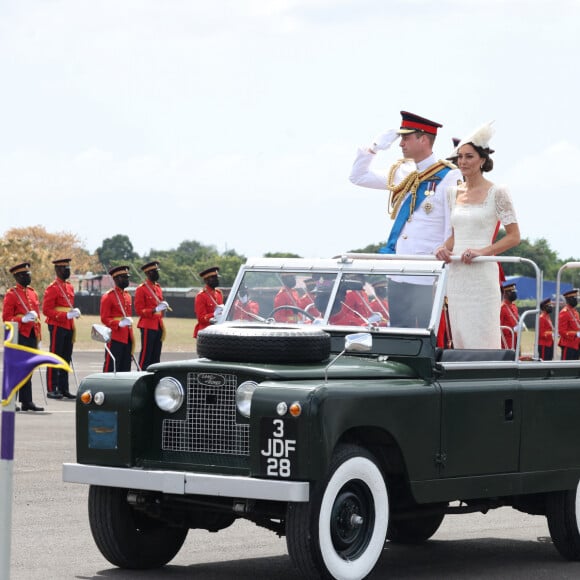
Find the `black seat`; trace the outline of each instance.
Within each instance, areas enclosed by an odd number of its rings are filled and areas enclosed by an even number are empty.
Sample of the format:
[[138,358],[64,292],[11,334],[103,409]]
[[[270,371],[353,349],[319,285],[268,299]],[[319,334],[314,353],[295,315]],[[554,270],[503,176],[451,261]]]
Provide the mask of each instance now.
[[498,361],[515,361],[515,351],[510,349],[445,349],[440,352],[439,362],[475,362]]

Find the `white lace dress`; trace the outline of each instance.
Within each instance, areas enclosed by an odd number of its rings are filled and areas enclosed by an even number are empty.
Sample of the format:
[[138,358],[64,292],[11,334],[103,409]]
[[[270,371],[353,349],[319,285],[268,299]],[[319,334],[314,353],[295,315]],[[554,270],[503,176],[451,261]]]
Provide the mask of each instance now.
[[[490,262],[466,264],[454,262],[449,265],[447,296],[452,336],[455,348],[501,348],[500,321],[501,296],[499,279],[498,264]],[[498,220],[505,226],[517,222],[513,205],[507,189],[503,186],[491,185],[486,198],[481,204],[466,204],[456,203],[457,187],[449,187],[447,192],[451,214],[451,221],[454,232],[454,242],[453,255],[458,256],[467,248],[481,248],[491,244]]]

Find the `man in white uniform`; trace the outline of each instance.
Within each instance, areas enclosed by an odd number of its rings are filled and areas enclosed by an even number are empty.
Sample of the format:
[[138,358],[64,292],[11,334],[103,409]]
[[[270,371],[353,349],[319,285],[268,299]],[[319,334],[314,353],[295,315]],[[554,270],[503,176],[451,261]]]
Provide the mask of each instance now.
[[[390,191],[389,212],[394,221],[387,243],[379,252],[383,253],[405,255],[433,255],[435,251],[451,234],[450,214],[445,189],[462,181],[461,172],[452,164],[447,161],[437,160],[433,153],[433,146],[438,130],[442,125],[406,111],[401,111],[402,119],[400,130],[390,130],[376,138],[370,147],[358,150],[349,179],[356,185]],[[432,301],[432,291],[431,280],[417,278],[412,284],[395,279],[389,280],[389,300],[392,326],[407,327],[427,327]],[[377,151],[388,149],[399,137],[404,158],[393,165],[387,176],[371,171],[370,167]]]

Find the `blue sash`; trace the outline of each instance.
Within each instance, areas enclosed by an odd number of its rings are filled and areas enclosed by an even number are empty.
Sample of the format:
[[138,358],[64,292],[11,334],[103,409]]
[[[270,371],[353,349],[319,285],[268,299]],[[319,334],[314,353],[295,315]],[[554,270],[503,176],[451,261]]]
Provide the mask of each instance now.
[[[377,252],[381,254],[396,254],[396,245],[399,237],[405,224],[409,218],[412,195],[408,195],[406,199],[401,206],[394,221],[391,231],[385,246],[381,247]],[[418,209],[426,197],[425,193],[430,182],[441,181],[450,170],[450,167],[444,167],[427,180],[421,182],[416,192],[415,211]]]

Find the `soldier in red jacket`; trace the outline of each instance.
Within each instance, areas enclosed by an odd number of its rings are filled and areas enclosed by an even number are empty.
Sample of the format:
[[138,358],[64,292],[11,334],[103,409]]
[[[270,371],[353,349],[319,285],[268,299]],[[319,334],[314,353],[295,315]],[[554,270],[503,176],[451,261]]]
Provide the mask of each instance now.
[[233,320],[243,320],[250,321],[263,320],[259,315],[259,304],[248,296],[248,289],[246,285],[240,287],[238,293],[238,297],[235,301],[233,307]]
[[579,358],[580,340],[580,316],[576,308],[578,301],[578,296],[579,290],[575,288],[563,294],[566,304],[560,311],[558,321],[559,340],[558,345],[562,348],[561,360],[576,360]]
[[163,318],[169,304],[164,300],[162,289],[158,282],[159,278],[159,261],[151,261],[140,267],[148,278],[136,288],[134,301],[135,311],[139,318],[138,324],[141,334],[141,352],[139,358],[139,367],[144,370],[150,365],[159,362],[165,333]]
[[500,325],[502,328],[502,348],[507,349],[514,349],[516,345],[518,336],[517,331],[519,320],[519,313],[517,307],[514,303],[517,298],[516,284],[508,282],[502,286],[503,294],[503,299],[500,311]]
[[130,371],[134,344],[132,313],[132,301],[131,296],[125,289],[129,284],[129,266],[115,266],[108,271],[116,286],[101,297],[100,314],[102,323],[111,329],[111,339],[107,345],[115,360],[115,364],[106,351],[103,372],[123,371]]
[[[63,358],[67,363],[71,364],[75,331],[75,319],[79,318],[81,314],[80,310],[74,307],[74,288],[68,280],[71,273],[70,258],[52,260],[55,270],[56,279],[46,288],[43,299],[42,309],[50,335],[50,351]],[[69,390],[69,381],[68,372],[61,369],[49,368],[47,370],[47,397],[54,399],[60,399],[64,398],[73,399],[77,398]]]
[[[4,298],[2,316],[4,322],[13,322],[18,323],[18,344],[36,349],[41,338],[41,330],[39,316],[39,302],[37,293],[30,285],[31,281],[30,262],[25,262],[12,267],[9,271],[15,277],[16,285],[12,288],[8,289]],[[44,411],[42,407],[36,406],[32,400],[32,389],[31,378],[17,391],[22,411]],[[15,410],[21,410],[17,406]]]
[[[300,308],[300,297],[296,288],[296,276],[293,274],[282,274],[280,277],[283,285],[274,298],[274,309],[277,309],[274,314],[274,318],[277,322],[288,323],[297,323],[299,320],[299,314],[296,308]],[[284,306],[290,306],[290,308],[284,308]]]
[[547,298],[540,303],[539,332],[538,340],[539,350],[539,357],[543,360],[553,360],[554,342],[554,336],[552,320],[550,316],[553,310],[552,302],[550,298]]
[[219,284],[219,267],[213,267],[205,269],[198,274],[205,281],[205,286],[197,295],[195,299],[195,310],[197,321],[193,335],[195,339],[199,332],[210,325],[213,319],[219,319],[223,312],[223,294],[217,287]]

